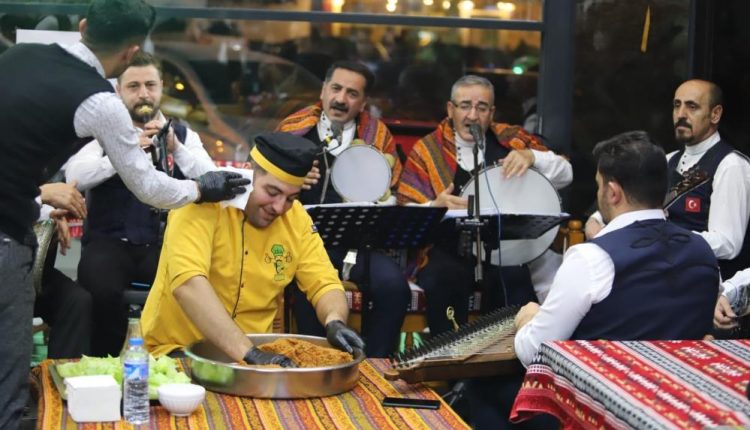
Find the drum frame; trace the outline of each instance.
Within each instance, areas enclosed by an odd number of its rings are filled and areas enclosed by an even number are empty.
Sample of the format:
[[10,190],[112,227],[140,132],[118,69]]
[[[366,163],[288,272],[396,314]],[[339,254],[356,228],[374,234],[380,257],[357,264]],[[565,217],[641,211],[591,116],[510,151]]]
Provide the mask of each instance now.
[[[392,173],[392,169],[383,153],[372,145],[367,144],[350,146],[337,155],[331,169],[331,183],[338,194],[347,202],[375,202],[387,194],[391,187]],[[377,154],[377,158],[372,157],[372,160],[381,160],[387,170],[387,178],[386,185],[382,193],[371,200],[352,199],[342,191],[343,186],[340,181],[348,182],[352,180],[348,178],[337,180],[337,176],[336,172],[342,172],[342,169],[354,169],[356,173],[361,173],[356,171],[361,169],[356,168],[361,166],[352,166],[350,160],[341,157],[349,151],[353,150],[357,151],[363,148],[367,148]],[[374,178],[356,176],[355,181],[370,181]],[[342,164],[341,168],[337,169],[340,164]]]
[[[559,194],[550,181],[543,174],[533,167],[528,169],[521,177],[504,178],[501,164],[494,163],[483,168],[463,186],[460,193],[460,197],[467,197],[474,194],[474,181],[479,179],[480,197],[480,204],[482,208],[495,210],[494,204],[497,203],[500,214],[521,214],[525,213],[551,215],[559,215],[562,211],[562,202]],[[555,226],[537,239],[512,240],[503,240],[501,237],[500,250],[501,265],[506,266],[525,264],[532,261],[541,256],[552,243],[559,230],[559,226]],[[523,189],[531,187],[535,182],[535,186],[542,184],[547,189],[542,201],[547,203],[540,205],[527,204],[538,200],[531,200],[533,193]],[[484,178],[491,182],[489,171],[500,170],[499,178],[503,178],[500,184],[486,183]],[[488,186],[492,187],[490,191],[495,202],[486,195]],[[509,188],[510,192],[503,194],[503,188]],[[528,175],[534,175],[535,179],[530,179]],[[522,181],[514,185],[512,181]],[[497,253],[493,250],[493,256]],[[533,250],[528,251],[531,246]]]

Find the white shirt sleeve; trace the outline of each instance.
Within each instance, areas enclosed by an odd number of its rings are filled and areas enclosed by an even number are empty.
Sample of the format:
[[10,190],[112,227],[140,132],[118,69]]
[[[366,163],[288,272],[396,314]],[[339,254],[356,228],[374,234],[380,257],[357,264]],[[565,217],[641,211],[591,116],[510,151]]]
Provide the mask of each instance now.
[[750,214],[750,163],[739,155],[733,153],[726,156],[720,163],[714,175],[708,221],[708,230],[699,233],[708,243],[718,259],[732,259],[738,255],[742,247]]
[[567,159],[551,151],[538,151],[532,149],[535,160],[533,166],[541,172],[552,184],[554,188],[558,190],[570,184],[573,179],[573,173],[572,166]]
[[66,171],[66,182],[71,183],[77,180],[77,188],[81,191],[85,191],[98,185],[115,175],[117,173],[98,142],[95,140],[87,144],[69,159]]
[[197,133],[187,128],[186,142],[182,143],[175,137],[175,149],[173,153],[174,161],[187,178],[194,178],[212,170],[217,170],[217,168],[206,151]]
[[731,278],[722,283],[722,293],[728,300],[734,312],[739,315],[743,315],[746,314],[750,307],[750,267],[741,271],[739,271]]
[[200,196],[196,183],[190,180],[184,181],[176,180],[157,170],[143,157],[143,152],[138,143],[138,134],[126,109],[119,97],[113,93],[97,93],[86,99],[75,112],[74,121],[75,130],[79,137],[93,136],[102,146],[113,166],[127,187],[140,200],[149,205],[160,208],[173,208],[183,206],[196,200]]
[[516,335],[514,343],[516,355],[524,366],[528,366],[537,354],[542,343],[546,341],[569,339],[592,305],[601,301],[610,294],[614,277],[614,265],[608,254],[595,244],[587,243],[577,245],[568,250],[546,298],[538,313]]

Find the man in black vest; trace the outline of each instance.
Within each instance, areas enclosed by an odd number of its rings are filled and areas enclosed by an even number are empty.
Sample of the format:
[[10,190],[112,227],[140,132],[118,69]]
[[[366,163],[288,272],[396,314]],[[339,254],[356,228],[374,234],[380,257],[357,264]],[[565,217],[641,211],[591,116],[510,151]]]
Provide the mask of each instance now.
[[[719,261],[723,279],[729,279],[739,270],[750,266],[750,243],[747,226],[750,215],[750,164],[744,155],[738,152],[720,136],[718,129],[723,111],[721,89],[713,82],[693,79],[685,82],[677,88],[673,101],[673,122],[676,140],[686,147],[667,155],[669,170],[669,185],[671,190],[687,177],[685,184],[693,184],[695,178],[707,177],[708,181],[697,186],[671,204],[668,209],[669,220],[684,228],[697,232],[707,241]],[[591,219],[587,224],[587,237],[601,228],[599,223]]]
[[[160,233],[163,217],[161,211],[140,201],[126,187],[99,143],[93,140],[69,160],[66,170],[66,178],[69,183],[77,183],[80,190],[87,191],[88,216],[84,225],[83,248],[78,268],[78,282],[92,294],[94,306],[91,353],[95,356],[118,355],[123,343],[127,325],[127,317],[122,295],[132,282],[150,285],[156,273],[161,245]],[[162,95],[163,84],[157,60],[149,54],[138,51],[129,66],[118,79],[117,89],[137,129],[141,130],[140,143],[145,151],[154,151],[153,140],[166,121],[159,109]],[[167,152],[173,157],[174,167],[170,175],[179,178],[193,178],[216,168],[203,146],[198,134],[181,124],[173,124],[164,136]]]
[[[515,352],[524,365],[529,365],[543,342],[557,340],[651,340],[700,339],[711,331],[714,304],[718,293],[720,280],[717,261],[711,249],[703,238],[666,220],[662,208],[667,186],[667,169],[663,149],[653,144],[646,132],[636,131],[621,134],[598,144],[593,154],[597,164],[597,203],[606,225],[590,242],[570,247],[542,306],[532,302],[522,307],[515,317]],[[506,379],[498,386],[485,379],[472,386],[471,405],[477,428],[502,428],[500,423],[507,421],[513,398],[498,399],[498,393],[512,393],[511,382],[520,388],[520,380],[510,382]]]
[[40,188],[83,143],[93,137],[101,142],[124,182],[140,199],[158,207],[178,207],[194,201],[220,201],[242,191],[247,181],[236,175],[223,172],[210,172],[194,181],[179,181],[157,172],[143,156],[138,144],[137,134],[121,101],[105,78],[119,76],[143,42],[154,20],[155,10],[142,0],[94,0],[89,6],[86,17],[79,25],[83,41],[70,46],[25,44],[8,49],[0,57],[0,128],[3,132],[0,141],[0,208],[0,289],[0,332],[4,336],[0,348],[0,429],[17,428],[27,396],[26,388],[32,343],[31,330],[34,296],[30,274],[36,241],[31,228],[39,213],[39,206],[35,200]]
[[715,83],[694,79],[685,82],[677,88],[673,102],[673,117],[676,141],[685,145],[684,149],[668,154],[670,188],[674,187],[693,169],[703,171],[709,180],[678,199],[668,209],[670,221],[690,230],[698,232],[708,242],[718,259],[723,279],[729,279],[739,270],[750,265],[750,243],[747,226],[750,215],[750,164],[745,156],[737,151],[719,135],[718,128],[723,110],[722,91]]

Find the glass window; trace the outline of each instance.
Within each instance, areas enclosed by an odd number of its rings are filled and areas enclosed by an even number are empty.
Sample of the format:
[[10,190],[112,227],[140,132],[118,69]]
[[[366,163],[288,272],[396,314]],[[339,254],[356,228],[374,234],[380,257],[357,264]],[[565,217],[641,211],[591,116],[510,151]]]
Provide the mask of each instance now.
[[571,194],[571,211],[577,215],[587,211],[595,200],[594,166],[591,151],[596,143],[618,133],[630,130],[646,130],[668,150],[674,148],[671,102],[676,88],[688,73],[686,61],[690,0],[678,0],[654,2],[643,0],[626,2],[578,0],[577,4],[573,117],[573,161],[575,172],[574,190]]
[[[534,115],[541,37],[539,32],[366,25],[321,24],[298,22],[218,21],[170,19],[161,23],[152,34],[153,50],[164,62],[166,91],[172,105],[164,104],[169,114],[183,118],[194,128],[204,128],[222,137],[222,143],[249,143],[260,132],[274,129],[279,121],[300,108],[317,102],[326,70],[335,60],[348,59],[363,61],[376,74],[376,84],[369,94],[370,111],[384,120],[398,138],[407,143],[430,132],[446,114],[446,106],[453,82],[465,74],[477,74],[486,77],[496,86],[496,120],[519,124]],[[224,156],[232,156],[225,148]]]
[[[364,62],[376,74],[376,84],[368,95],[370,112],[386,122],[399,143],[407,145],[430,132],[445,117],[452,84],[465,73],[487,77],[495,86],[496,121],[533,126],[542,33],[535,31],[280,21],[261,21],[170,17],[168,12],[160,14],[147,46],[162,62],[164,85],[162,108],[168,116],[179,118],[200,134],[205,146],[214,159],[228,161],[243,160],[256,134],[274,129],[282,119],[303,107],[318,102],[325,72],[334,61],[347,59]],[[17,28],[33,28],[46,18],[39,16],[20,18],[3,27],[3,35]],[[518,11],[541,6],[542,0],[516,1]],[[77,16],[70,15],[61,30],[77,29]],[[302,3],[285,3],[276,7],[286,10]],[[307,11],[328,7],[308,4]],[[220,4],[216,6],[237,7],[232,4]],[[488,6],[477,7],[485,12]]]

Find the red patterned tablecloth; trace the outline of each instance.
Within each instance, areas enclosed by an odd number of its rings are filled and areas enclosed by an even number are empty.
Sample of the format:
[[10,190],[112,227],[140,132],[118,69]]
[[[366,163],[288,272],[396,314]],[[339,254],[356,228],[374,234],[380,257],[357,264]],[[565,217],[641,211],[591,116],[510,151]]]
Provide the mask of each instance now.
[[511,415],[511,421],[518,422],[539,413],[549,413],[559,418],[565,429],[701,429],[722,426],[726,428],[747,428],[750,424],[750,402],[744,394],[750,377],[750,340],[724,341],[625,341],[563,341],[544,344],[535,363],[529,367],[522,387],[515,401]]
[[[336,396],[302,400],[275,400],[246,398],[209,392],[199,409],[189,417],[175,417],[159,405],[151,406],[149,429],[380,429],[470,429],[444,401],[438,410],[395,408],[385,408],[380,405],[385,396],[400,396],[431,399],[441,399],[434,391],[422,385],[408,385],[402,381],[391,382],[382,378],[383,371],[390,367],[385,359],[368,359],[360,365],[360,380],[353,390]],[[125,429],[133,427],[123,422],[77,424],[71,419],[47,369],[53,361],[47,360],[34,370],[40,382],[40,396],[37,429]]]

